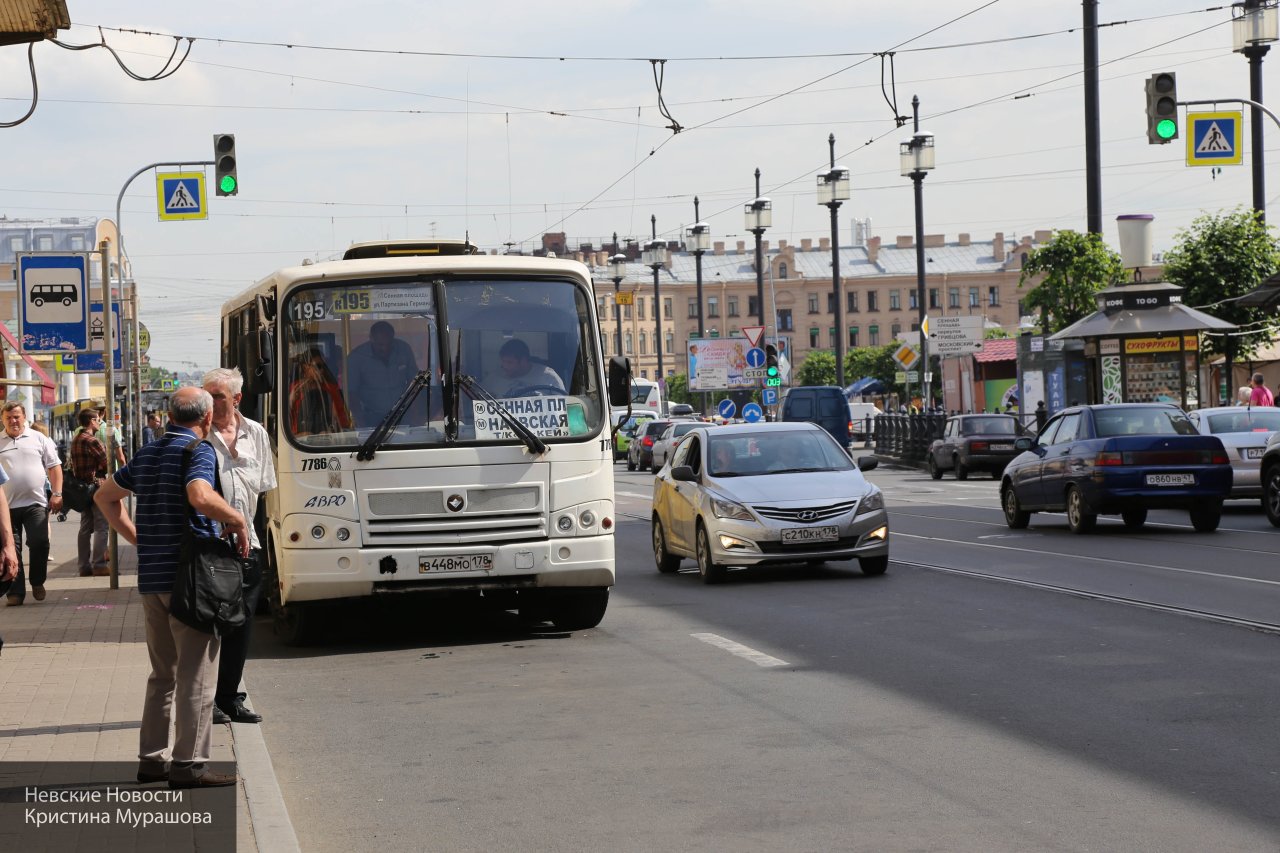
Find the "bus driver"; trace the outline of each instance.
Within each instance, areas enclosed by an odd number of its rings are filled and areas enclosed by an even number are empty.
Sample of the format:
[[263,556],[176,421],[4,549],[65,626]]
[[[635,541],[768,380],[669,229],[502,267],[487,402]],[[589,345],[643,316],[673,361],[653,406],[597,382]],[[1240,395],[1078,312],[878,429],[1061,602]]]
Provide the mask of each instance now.
[[491,383],[486,383],[487,389],[497,397],[515,397],[536,389],[554,389],[563,393],[565,388],[560,376],[549,366],[531,361],[529,346],[520,338],[511,338],[504,343],[499,351],[500,376]]

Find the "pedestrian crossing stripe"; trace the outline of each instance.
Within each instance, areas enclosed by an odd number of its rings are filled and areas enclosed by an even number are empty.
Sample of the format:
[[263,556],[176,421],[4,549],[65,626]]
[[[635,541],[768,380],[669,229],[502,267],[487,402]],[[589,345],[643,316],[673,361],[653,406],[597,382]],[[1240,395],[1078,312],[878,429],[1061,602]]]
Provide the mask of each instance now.
[[181,173],[156,173],[158,214],[158,218],[163,221],[177,220],[208,219],[207,197],[204,172],[183,172]]
[[1187,113],[1187,166],[1210,166],[1237,165],[1242,162],[1242,137],[1243,111],[1221,111],[1205,113]]

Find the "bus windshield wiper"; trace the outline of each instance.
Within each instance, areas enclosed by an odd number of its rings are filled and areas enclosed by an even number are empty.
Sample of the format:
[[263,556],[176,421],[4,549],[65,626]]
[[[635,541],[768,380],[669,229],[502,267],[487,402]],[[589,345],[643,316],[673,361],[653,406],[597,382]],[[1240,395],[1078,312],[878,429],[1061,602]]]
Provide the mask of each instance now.
[[399,424],[423,387],[428,387],[430,380],[430,369],[418,372],[403,391],[400,397],[358,449],[356,459],[360,461],[368,461],[374,458],[376,451],[382,446],[390,432]]
[[477,396],[490,405],[503,420],[506,425],[519,437],[533,454],[538,455],[544,454],[548,449],[548,445],[539,438],[534,432],[512,415],[505,405],[498,400],[482,387],[477,380],[467,374],[457,373],[454,377],[454,382],[469,392],[473,397]]

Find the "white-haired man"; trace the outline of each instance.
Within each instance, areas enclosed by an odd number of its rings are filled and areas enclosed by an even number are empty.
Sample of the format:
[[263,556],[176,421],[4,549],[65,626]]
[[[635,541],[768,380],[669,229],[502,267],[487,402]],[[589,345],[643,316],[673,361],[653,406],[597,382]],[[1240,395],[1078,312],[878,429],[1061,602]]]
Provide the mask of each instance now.
[[238,407],[242,398],[243,376],[237,368],[216,368],[202,377],[202,387],[213,397],[213,420],[209,440],[217,452],[222,495],[243,517],[249,532],[251,551],[244,567],[244,600],[249,616],[242,628],[223,634],[213,715],[214,722],[259,723],[263,717],[245,706],[246,694],[240,691],[253,618],[262,590],[262,559],[261,546],[254,528],[254,518],[260,495],[277,486],[268,435],[264,427],[240,413]]

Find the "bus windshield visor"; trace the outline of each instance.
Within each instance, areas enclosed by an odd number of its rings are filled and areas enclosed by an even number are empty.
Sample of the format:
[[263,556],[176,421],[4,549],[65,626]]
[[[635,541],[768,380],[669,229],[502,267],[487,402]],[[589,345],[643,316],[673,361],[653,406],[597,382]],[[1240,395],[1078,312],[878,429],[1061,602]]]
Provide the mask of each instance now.
[[[357,448],[417,384],[416,394],[379,445],[384,449],[453,443],[523,443],[507,421],[512,416],[545,442],[586,439],[600,430],[603,398],[588,294],[570,281],[493,279],[429,281],[350,281],[293,291],[284,305],[288,356],[285,423],[297,445],[324,449]],[[455,381],[460,374],[470,377],[493,401]]]

